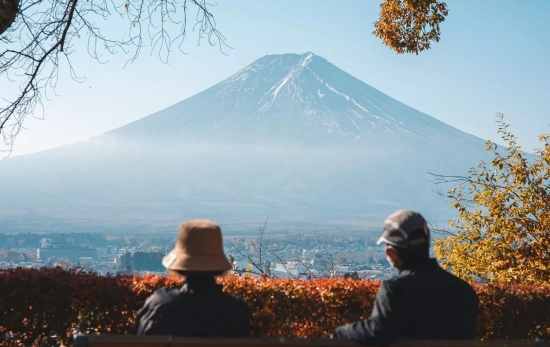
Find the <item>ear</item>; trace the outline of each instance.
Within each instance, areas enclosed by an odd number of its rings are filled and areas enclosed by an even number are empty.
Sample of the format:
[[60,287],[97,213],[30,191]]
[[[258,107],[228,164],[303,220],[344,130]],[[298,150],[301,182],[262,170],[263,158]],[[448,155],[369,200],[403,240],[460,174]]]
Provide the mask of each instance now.
[[385,252],[388,258],[389,257],[393,262],[399,261],[399,259],[395,250],[395,249],[388,247],[386,247]]

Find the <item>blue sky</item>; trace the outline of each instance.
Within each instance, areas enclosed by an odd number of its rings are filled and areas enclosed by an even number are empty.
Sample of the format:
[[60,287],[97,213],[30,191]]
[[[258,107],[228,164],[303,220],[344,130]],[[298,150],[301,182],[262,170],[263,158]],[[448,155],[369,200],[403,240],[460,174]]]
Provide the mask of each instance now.
[[[72,81],[66,73],[59,81],[58,95],[45,104],[45,121],[30,119],[15,145],[14,155],[30,153],[81,140],[136,120],[184,99],[217,83],[266,54],[314,52],[349,73],[398,100],[460,129],[486,139],[497,139],[494,113],[503,112],[525,150],[531,150],[538,146],[537,134],[550,131],[550,0],[447,0],[450,13],[442,28],[442,41],[420,55],[396,55],[371,34],[379,12],[379,1],[280,0],[276,1],[244,0],[220,0],[213,10],[219,29],[233,48],[227,51],[227,56],[204,43],[197,47],[197,35],[190,33],[184,46],[186,55],[177,52],[171,55],[169,65],[163,64],[145,48],[136,63],[123,68],[126,58],[122,56],[112,57],[108,64],[102,66],[87,55],[84,42],[76,46],[77,51],[73,55],[73,64],[78,74],[87,77],[82,85]],[[0,85],[0,96],[14,89],[14,84],[2,81]]]

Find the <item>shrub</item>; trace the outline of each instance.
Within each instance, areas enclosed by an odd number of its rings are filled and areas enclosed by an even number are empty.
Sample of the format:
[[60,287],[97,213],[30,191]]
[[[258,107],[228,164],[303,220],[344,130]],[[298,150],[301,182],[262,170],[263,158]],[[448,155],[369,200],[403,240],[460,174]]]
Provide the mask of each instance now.
[[[172,278],[154,277],[102,277],[72,270],[67,272],[58,268],[37,270],[25,269],[5,270],[0,272],[0,343],[50,346],[62,343],[66,345],[72,343],[72,335],[78,331],[93,334],[132,334],[136,311],[141,307],[148,296],[160,287],[172,288],[181,285],[181,281]],[[220,280],[225,291],[239,296],[249,304],[253,311],[253,334],[258,336],[307,337],[328,337],[335,326],[364,318],[370,313],[373,301],[380,283],[368,281],[321,279],[307,281],[283,279],[264,279],[240,278],[228,276]],[[480,297],[480,314],[478,336],[484,339],[499,339],[550,338],[550,287],[518,286],[474,286]]]
[[480,303],[480,312],[478,326],[478,336],[484,339],[550,339],[550,286],[506,285],[491,285],[487,286],[477,285],[475,287]]

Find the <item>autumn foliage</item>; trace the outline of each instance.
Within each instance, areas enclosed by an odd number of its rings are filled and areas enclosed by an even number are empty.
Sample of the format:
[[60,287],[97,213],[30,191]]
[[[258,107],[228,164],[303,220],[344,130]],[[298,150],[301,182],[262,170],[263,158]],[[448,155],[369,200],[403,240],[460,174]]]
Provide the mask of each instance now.
[[15,18],[19,8],[19,0],[0,0],[0,34],[7,30],[13,22]]
[[435,251],[442,264],[464,279],[481,278],[490,283],[541,284],[550,285],[550,135],[540,135],[542,148],[533,155],[526,154],[516,142],[516,137],[508,130],[509,125],[504,122],[502,114],[497,114],[497,121],[504,146],[500,146],[490,141],[487,142],[487,150],[492,153],[493,158],[491,162],[481,162],[478,167],[470,169],[467,176],[438,176],[441,181],[461,182],[459,186],[448,191],[446,195],[450,200],[453,208],[459,211],[459,217],[450,223],[456,232],[446,238],[436,240]]
[[[58,268],[37,270],[21,269],[0,271],[0,343],[4,345],[22,343],[49,346],[61,343],[72,344],[72,334],[78,331],[90,334],[131,334],[136,310],[141,307],[146,297],[160,287],[175,287],[182,284],[178,280],[160,277],[102,277]],[[268,279],[260,280],[228,276],[220,279],[225,291],[240,296],[249,304],[253,311],[253,334],[258,336],[305,337],[328,337],[335,326],[367,317],[370,312],[380,282],[350,280],[332,280],[322,279],[306,281],[296,280]],[[478,335],[482,338],[499,339],[550,338],[550,287],[510,286],[474,286],[480,297],[481,308]]]
[[374,23],[375,30],[373,34],[382,40],[384,44],[399,54],[408,53],[418,53],[429,49],[432,41],[440,42],[440,25],[448,14],[447,5],[443,2],[435,0],[386,0],[381,3],[380,8],[381,8],[379,21]]

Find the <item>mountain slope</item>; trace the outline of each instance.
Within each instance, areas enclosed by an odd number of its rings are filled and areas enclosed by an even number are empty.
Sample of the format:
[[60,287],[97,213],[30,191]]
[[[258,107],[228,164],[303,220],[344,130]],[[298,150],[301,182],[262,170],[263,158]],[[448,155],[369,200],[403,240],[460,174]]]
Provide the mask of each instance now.
[[111,135],[131,138],[148,136],[182,140],[195,139],[243,139],[260,142],[268,138],[292,141],[344,141],[366,139],[373,134],[383,132],[407,133],[433,138],[452,138],[456,141],[476,141],[480,140],[405,105],[373,88],[334,66],[323,58],[309,52],[301,55],[289,54],[265,56],[218,84],[196,95],[157,113],[113,131]]
[[434,192],[427,171],[445,174],[462,174],[486,155],[483,141],[401,103],[339,69],[321,57],[307,53],[265,56],[223,81],[202,92],[154,114],[86,141],[56,149],[0,162],[0,181],[9,183],[3,187],[0,203],[0,231],[105,230],[126,232],[168,230],[185,218],[212,218],[234,230],[241,230],[261,221],[269,212],[281,226],[313,226],[317,228],[354,227],[375,224],[397,208],[419,209],[432,220],[454,216],[446,203]]

